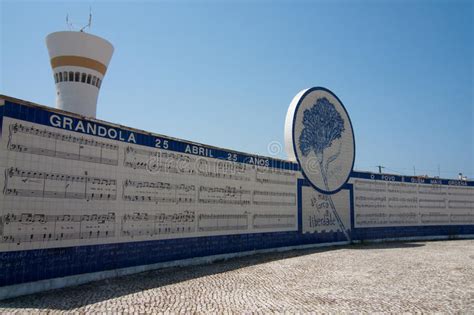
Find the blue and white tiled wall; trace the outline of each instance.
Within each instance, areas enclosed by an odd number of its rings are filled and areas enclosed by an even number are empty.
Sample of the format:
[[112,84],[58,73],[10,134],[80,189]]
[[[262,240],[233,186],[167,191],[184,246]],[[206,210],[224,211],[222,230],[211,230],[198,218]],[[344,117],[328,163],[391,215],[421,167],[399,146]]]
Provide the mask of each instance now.
[[[202,145],[151,134],[34,105],[27,105],[7,99],[0,111],[2,135],[0,155],[0,183],[3,192],[0,198],[0,287],[62,277],[205,256],[292,246],[391,238],[474,235],[474,182],[466,182],[353,172],[349,181],[340,192],[329,197],[314,191],[303,178],[294,163]],[[330,197],[338,212],[333,214],[327,204]]]

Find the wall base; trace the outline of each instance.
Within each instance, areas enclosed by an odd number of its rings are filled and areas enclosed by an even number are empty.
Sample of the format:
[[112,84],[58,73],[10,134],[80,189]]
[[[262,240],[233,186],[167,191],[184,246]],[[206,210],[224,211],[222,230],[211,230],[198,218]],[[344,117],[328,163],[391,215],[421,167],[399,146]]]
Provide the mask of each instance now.
[[397,242],[404,241],[425,241],[448,240],[453,240],[470,239],[474,239],[474,234],[469,234],[467,235],[456,235],[434,236],[425,236],[403,237],[387,238],[375,239],[353,240],[352,242],[353,244],[370,243]]
[[79,285],[95,281],[123,276],[158,269],[174,267],[180,267],[204,264],[211,263],[216,261],[258,254],[274,252],[280,252],[313,248],[347,245],[351,242],[347,242],[337,242],[313,244],[300,245],[248,251],[225,254],[214,255],[166,262],[137,266],[105,271],[82,274],[71,276],[50,279],[8,286],[0,287],[0,300],[2,300],[16,297],[50,290]]

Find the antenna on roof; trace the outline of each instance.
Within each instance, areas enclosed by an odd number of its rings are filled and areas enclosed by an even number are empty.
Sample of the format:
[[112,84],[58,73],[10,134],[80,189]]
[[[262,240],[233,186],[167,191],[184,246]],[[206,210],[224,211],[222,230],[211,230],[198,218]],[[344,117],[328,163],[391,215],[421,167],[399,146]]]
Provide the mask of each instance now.
[[66,23],[69,29],[70,30],[74,30],[74,26],[73,25],[69,20],[69,16],[67,13],[66,18]]
[[80,31],[81,32],[85,32],[83,31],[87,28],[91,28],[92,16],[92,11],[90,6],[90,8],[89,19],[88,24],[81,28]]

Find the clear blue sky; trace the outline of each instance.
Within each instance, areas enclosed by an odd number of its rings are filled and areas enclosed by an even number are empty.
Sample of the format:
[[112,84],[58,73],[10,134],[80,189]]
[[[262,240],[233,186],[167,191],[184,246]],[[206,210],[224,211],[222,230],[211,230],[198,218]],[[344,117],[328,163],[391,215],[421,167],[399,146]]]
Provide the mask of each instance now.
[[[165,2],[143,1],[50,2],[1,1],[1,68],[0,93],[50,106],[55,105],[55,90],[44,39],[49,32],[66,30],[65,17],[68,12],[70,19],[79,24],[86,24],[90,4],[93,11],[93,24],[90,32],[108,39],[115,45],[115,52],[99,96],[98,118],[167,135],[246,152],[269,155],[267,148],[272,141],[283,142],[284,117],[291,99],[301,89],[313,86],[325,86],[341,98],[351,116],[356,138],[356,169],[375,171],[378,164],[386,166],[388,172],[412,174],[414,165],[418,174],[438,175],[439,165],[442,177],[454,177],[460,171],[474,178],[473,27],[474,13],[473,1],[383,1],[169,1]],[[276,156],[285,158],[284,151]]]

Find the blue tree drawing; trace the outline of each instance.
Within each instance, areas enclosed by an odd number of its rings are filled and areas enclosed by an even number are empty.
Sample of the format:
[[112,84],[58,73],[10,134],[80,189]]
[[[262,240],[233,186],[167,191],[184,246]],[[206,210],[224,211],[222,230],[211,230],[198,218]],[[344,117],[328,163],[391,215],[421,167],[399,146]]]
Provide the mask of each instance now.
[[[329,190],[328,179],[328,171],[330,163],[336,160],[340,153],[342,143],[339,141],[338,151],[325,160],[324,155],[326,149],[331,147],[334,141],[341,138],[342,134],[345,130],[344,125],[344,120],[334,106],[325,96],[316,100],[316,102],[310,109],[306,109],[303,114],[303,123],[304,127],[299,138],[299,147],[303,155],[307,156],[310,152],[314,151],[318,161],[326,190]],[[342,231],[348,240],[350,240],[350,236],[337,212],[333,201],[331,195],[328,195],[327,198],[337,221]]]
[[299,147],[303,155],[306,156],[313,150],[318,161],[326,190],[329,190],[328,183],[328,171],[330,163],[336,160],[340,153],[341,143],[339,143],[339,147],[337,152],[325,160],[324,155],[326,149],[332,146],[334,141],[341,138],[342,134],[345,130],[344,125],[344,121],[340,114],[335,107],[326,97],[318,98],[312,108],[304,110],[303,121],[304,128],[299,138]]

